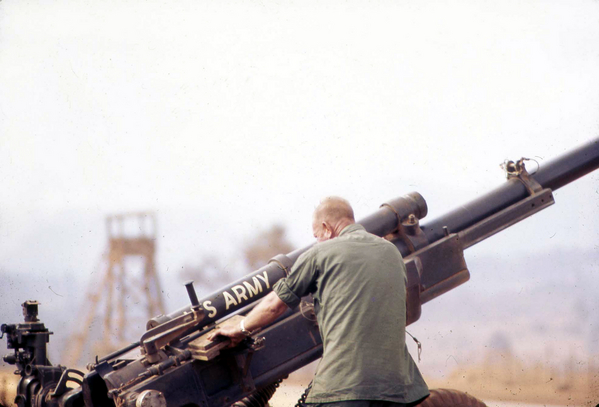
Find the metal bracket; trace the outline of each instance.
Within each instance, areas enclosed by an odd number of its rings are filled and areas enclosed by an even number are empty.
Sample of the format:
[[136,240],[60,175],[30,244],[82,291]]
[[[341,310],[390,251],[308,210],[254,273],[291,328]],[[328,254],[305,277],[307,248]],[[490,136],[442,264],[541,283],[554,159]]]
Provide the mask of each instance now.
[[466,229],[458,233],[462,242],[463,248],[465,249],[524,219],[537,212],[555,203],[551,189],[545,189],[536,193],[494,214]]
[[[467,281],[470,275],[464,257],[462,243],[459,235],[454,233],[431,244],[415,253],[410,255],[405,258],[405,262],[408,276],[408,292],[410,295],[410,288],[414,286],[414,282],[419,276],[419,282],[420,291],[418,294],[420,303],[425,303]],[[418,316],[418,309],[413,309],[414,317]]]
[[253,349],[250,348],[248,353],[240,354],[235,355],[234,359],[236,367],[233,371],[237,373],[241,389],[244,392],[251,392],[255,390],[253,378],[250,372],[250,367],[252,358],[254,353]]
[[413,253],[423,247],[428,243],[425,235],[419,225],[419,219],[413,214],[408,215],[407,219],[403,220],[395,208],[391,204],[385,203],[380,207],[388,209],[396,215],[397,221],[397,228],[396,232],[392,234],[393,237],[401,239],[406,245],[410,253]]
[[528,158],[522,157],[521,159],[515,162],[506,160],[501,164],[501,168],[505,171],[507,179],[517,179],[522,182],[531,196],[542,191],[543,187],[528,173],[525,167],[524,161],[533,161]]
[[[62,374],[57,385],[54,390],[50,395],[52,397],[57,397],[63,395],[67,389],[66,385],[68,381],[74,382],[81,386],[84,375],[84,373],[78,370],[74,369],[66,369]],[[69,373],[73,373],[81,376],[81,379],[74,377],[69,377]]]
[[421,259],[417,256],[410,256],[405,260],[407,282],[406,280],[406,326],[416,321],[420,318],[421,314],[420,284],[421,276],[424,272]]
[[147,360],[151,363],[159,362],[158,352],[162,347],[180,338],[190,329],[198,325],[204,316],[204,311],[198,307],[193,307],[191,313],[185,314],[172,320],[147,331],[140,339],[143,353],[145,353]]

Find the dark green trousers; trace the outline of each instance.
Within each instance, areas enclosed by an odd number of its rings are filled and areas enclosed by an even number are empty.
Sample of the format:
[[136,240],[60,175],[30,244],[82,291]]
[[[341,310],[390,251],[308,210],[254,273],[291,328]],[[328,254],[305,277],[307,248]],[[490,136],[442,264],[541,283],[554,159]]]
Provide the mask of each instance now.
[[426,397],[422,399],[415,402],[406,404],[402,403],[396,403],[388,401],[372,400],[356,400],[342,401],[327,403],[306,403],[305,406],[308,407],[408,407],[415,406],[423,401]]
[[304,405],[307,407],[405,407],[408,405],[401,403],[395,403],[387,401],[353,400],[348,401],[343,401],[327,403],[322,403],[316,404],[308,403]]

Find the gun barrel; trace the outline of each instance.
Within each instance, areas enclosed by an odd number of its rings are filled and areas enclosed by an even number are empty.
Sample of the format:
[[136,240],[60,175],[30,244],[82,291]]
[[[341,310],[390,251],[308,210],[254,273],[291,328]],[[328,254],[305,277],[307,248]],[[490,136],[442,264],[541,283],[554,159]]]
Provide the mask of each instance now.
[[[241,279],[198,301],[206,312],[200,328],[245,307],[269,293],[276,281],[284,277],[298,257],[313,245],[309,245],[285,255],[279,255],[267,265]],[[516,179],[511,179],[494,190],[426,224],[421,227],[429,244],[434,243],[445,236],[444,226],[452,233],[459,232],[527,197],[529,193],[523,183]],[[557,189],[583,176],[599,167],[599,139],[596,139],[542,166],[532,177],[544,188]],[[421,219],[427,215],[427,204],[420,194],[413,192],[402,197],[394,199],[371,215],[359,221],[368,231],[379,236],[384,236],[396,230],[399,221],[412,214]],[[167,315],[154,318],[147,322],[149,329],[191,310],[189,305]],[[411,253],[405,242],[397,238],[394,242],[404,257]]]
[[[444,237],[443,227],[447,227],[451,233],[459,232],[527,197],[529,193],[523,183],[516,179],[511,179],[492,191],[438,218],[434,219],[423,225],[422,229],[430,244]],[[532,177],[544,188],[555,190],[599,168],[599,139],[596,139],[543,165],[539,169]],[[399,240],[396,244],[404,256],[408,253],[408,248]]]
[[[272,259],[267,265],[240,279],[218,291],[200,300],[199,304],[205,309],[205,316],[199,326],[203,327],[241,309],[263,297],[271,291],[273,285],[287,274],[299,256],[314,245],[310,245],[300,249],[296,250],[286,255],[279,255]],[[382,236],[397,230],[398,220],[413,214],[421,218],[427,215],[427,208],[426,203],[422,196],[415,191],[404,196],[393,200],[386,204],[373,214],[359,222],[370,232]],[[165,316],[160,316],[150,319],[147,324],[147,329],[153,328],[161,324],[192,310],[190,306],[185,306]]]
[[[279,255],[274,258],[265,266],[226,286],[222,289],[207,296],[198,301],[205,311],[205,316],[198,327],[203,327],[239,310],[254,302],[268,294],[275,283],[286,275],[293,264],[301,254],[309,249],[312,245],[296,250],[286,255]],[[192,306],[186,306],[166,315],[161,315],[150,319],[147,323],[148,330],[190,311]]]

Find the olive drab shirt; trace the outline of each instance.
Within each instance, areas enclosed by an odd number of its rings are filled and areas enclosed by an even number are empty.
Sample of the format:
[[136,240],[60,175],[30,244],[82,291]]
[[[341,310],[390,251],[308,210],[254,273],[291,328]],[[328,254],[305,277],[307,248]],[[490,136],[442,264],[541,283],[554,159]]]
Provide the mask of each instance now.
[[307,403],[322,403],[347,400],[383,400],[401,403],[407,403],[418,400],[429,394],[427,386],[407,349],[405,342],[406,302],[406,278],[405,267],[400,253],[392,243],[369,233],[359,224],[352,224],[343,229],[338,237],[317,244],[299,257],[288,276],[276,283],[273,288],[281,300],[293,309],[298,305],[301,297],[312,293],[321,336],[323,341],[323,357],[319,363]]

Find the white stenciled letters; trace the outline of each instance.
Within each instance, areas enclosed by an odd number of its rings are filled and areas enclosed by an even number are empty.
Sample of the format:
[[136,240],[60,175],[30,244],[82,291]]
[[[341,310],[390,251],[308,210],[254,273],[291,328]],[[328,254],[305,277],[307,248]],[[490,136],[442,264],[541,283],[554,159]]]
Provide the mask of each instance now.
[[229,292],[225,291],[223,291],[223,297],[225,298],[226,304],[226,310],[228,310],[231,305],[237,305],[238,303],[235,299]]
[[204,309],[208,311],[209,311],[208,316],[209,318],[213,318],[217,313],[217,309],[210,304],[212,304],[211,301],[204,301],[203,306]]
[[236,285],[231,288],[231,289],[235,294],[237,298],[237,300],[240,304],[242,301],[242,299],[247,301],[248,299],[245,288],[241,285]]
[[250,298],[258,294],[258,293],[263,291],[262,286],[257,278],[254,276],[252,280],[254,284],[252,287],[252,284],[246,281],[245,280],[243,284],[247,288]]
[[270,288],[270,286],[268,276],[266,271],[263,272],[264,277],[259,275],[257,275],[257,277],[263,280],[266,286],[266,288]]

